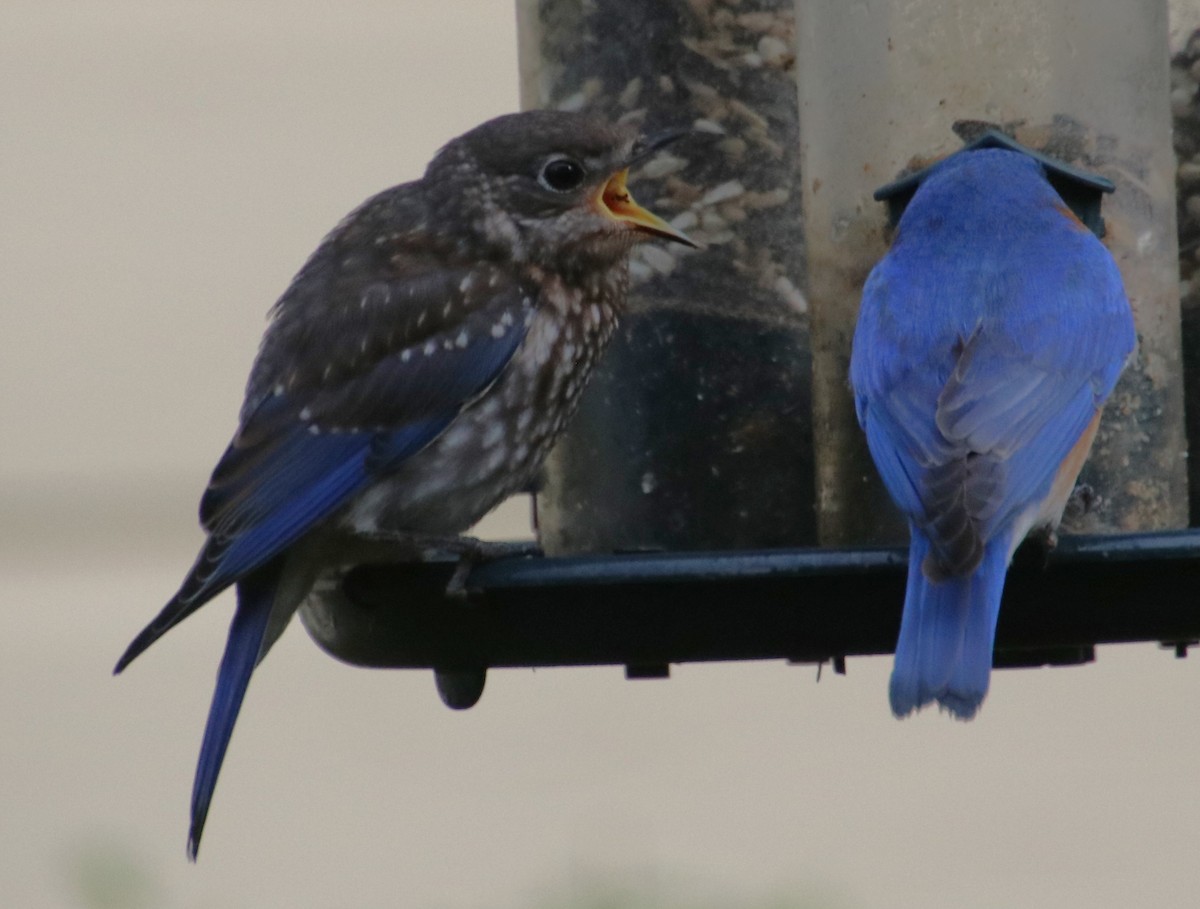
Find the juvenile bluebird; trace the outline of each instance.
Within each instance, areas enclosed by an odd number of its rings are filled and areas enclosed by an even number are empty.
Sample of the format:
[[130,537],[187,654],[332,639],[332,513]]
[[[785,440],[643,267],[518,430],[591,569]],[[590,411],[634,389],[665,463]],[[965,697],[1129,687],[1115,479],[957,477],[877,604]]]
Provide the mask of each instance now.
[[237,431],[215,470],[200,505],[200,521],[209,537],[178,592],[130,645],[115,667],[118,673],[153,642],[231,584],[237,587],[237,604],[220,667],[194,780],[188,853],[195,860],[213,790],[251,674],[308,593],[326,557],[348,539],[395,538],[398,530],[423,538],[458,535],[506,497],[530,486],[546,454],[576,408],[582,391],[626,304],[628,254],[637,241],[656,236],[694,246],[688,238],[634,202],[626,188],[628,169],[680,134],[643,139],[635,129],[568,112],[536,111],[495,118],[443,146],[420,179],[384,191],[363,203],[326,237],[276,303],[250,375]]
[[1135,344],[1134,322],[1116,264],[1101,242],[1071,211],[1048,181],[1043,163],[1015,150],[964,150],[939,163],[920,184],[900,220],[892,248],[867,277],[853,347],[851,373],[858,418],[888,492],[908,519],[911,535],[906,596],[889,693],[892,711],[900,718],[934,701],[957,718],[971,719],[986,695],[992,663],[994,636],[1007,567],[1015,549],[1033,528],[1055,528],[1093,441],[1103,406]]

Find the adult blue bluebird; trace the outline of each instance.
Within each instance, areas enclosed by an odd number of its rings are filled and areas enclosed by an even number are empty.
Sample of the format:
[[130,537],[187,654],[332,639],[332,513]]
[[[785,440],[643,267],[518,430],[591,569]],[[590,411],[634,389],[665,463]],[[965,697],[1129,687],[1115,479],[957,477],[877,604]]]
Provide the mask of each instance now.
[[889,693],[892,711],[900,718],[934,701],[960,719],[974,716],[988,690],[996,625],[1007,568],[1014,551],[1032,529],[1056,527],[1095,436],[1103,406],[1136,342],[1132,315],[1115,262],[1098,238],[1078,219],[1049,182],[1043,163],[1018,151],[990,148],[958,152],[934,167],[921,182],[899,222],[892,247],[867,278],[853,345],[851,376],[858,416],[873,458],[891,496],[908,519],[911,535],[906,596]]
[[227,587],[236,584],[237,602],[206,726],[194,782],[188,852],[195,859],[219,771],[251,674],[309,592],[320,569],[347,540],[460,534],[508,495],[529,487],[549,449],[565,425],[626,303],[628,255],[635,242],[652,236],[695,244],[633,201],[625,185],[629,168],[679,133],[643,138],[636,129],[570,113],[537,111],[495,118],[442,147],[421,179],[383,191],[352,212],[324,239],[276,303],[250,375],[237,431],[214,471],[199,508],[208,539],[176,595],[130,645],[114,670],[118,673],[153,642]]

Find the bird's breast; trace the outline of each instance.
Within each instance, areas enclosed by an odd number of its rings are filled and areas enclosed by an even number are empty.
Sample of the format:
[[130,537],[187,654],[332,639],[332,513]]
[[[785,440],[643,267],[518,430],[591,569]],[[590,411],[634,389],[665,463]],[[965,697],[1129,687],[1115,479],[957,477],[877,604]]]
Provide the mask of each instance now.
[[365,532],[407,530],[424,533],[453,534],[467,529],[503,499],[530,486],[552,446],[576,410],[587,380],[616,328],[623,297],[621,285],[599,293],[551,283],[544,288],[522,344],[498,379],[457,417],[437,439],[359,497],[347,512],[346,522],[352,529]]

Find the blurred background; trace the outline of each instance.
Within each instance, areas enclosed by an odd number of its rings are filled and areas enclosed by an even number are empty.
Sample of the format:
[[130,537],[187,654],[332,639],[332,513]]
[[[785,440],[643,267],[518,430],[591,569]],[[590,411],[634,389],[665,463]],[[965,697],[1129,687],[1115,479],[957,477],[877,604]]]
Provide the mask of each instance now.
[[[1091,667],[998,673],[982,716],[966,725],[931,712],[897,723],[886,708],[887,658],[851,660],[845,677],[779,664],[676,667],[671,680],[626,682],[620,669],[493,672],[481,704],[460,715],[441,706],[428,673],[353,670],[323,655],[296,624],[254,678],[213,806],[199,863],[189,866],[183,852],[192,772],[233,599],[225,595],[166,638],[117,680],[109,672],[125,645],[175,590],[201,541],[194,514],[199,495],[231,432],[267,310],[320,237],[348,210],[377,189],[416,177],[440,144],[486,118],[518,107],[513,5],[502,0],[317,3],[5,0],[0,9],[0,854],[0,905],[16,907],[417,907],[433,909],[636,906],[804,909],[1193,906],[1200,883],[1199,666],[1149,646],[1102,647]],[[527,503],[518,500],[486,520],[481,533],[501,538],[528,534]],[[1176,48],[1200,19],[1190,3],[1177,6]]]

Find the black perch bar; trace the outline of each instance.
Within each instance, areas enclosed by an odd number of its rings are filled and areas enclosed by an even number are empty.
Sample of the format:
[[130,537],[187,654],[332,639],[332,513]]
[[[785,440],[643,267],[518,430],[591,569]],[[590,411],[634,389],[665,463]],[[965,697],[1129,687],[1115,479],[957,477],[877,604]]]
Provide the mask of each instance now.
[[[708,553],[648,553],[560,558],[515,558],[479,565],[468,575],[466,597],[443,596],[455,563],[444,561],[399,565],[363,565],[351,571],[337,590],[309,600],[301,614],[316,643],[337,658],[358,666],[480,671],[487,667],[535,667],[613,664],[626,666],[629,677],[664,677],[671,663],[763,659],[843,664],[846,656],[892,653],[897,635],[905,584],[906,552],[899,548],[805,549]],[[1096,644],[1149,641],[1171,645],[1181,657],[1200,637],[1200,530],[1064,538],[1052,552],[1030,545],[1019,551],[1008,577],[997,631],[996,666],[1064,665],[1091,661]]]

